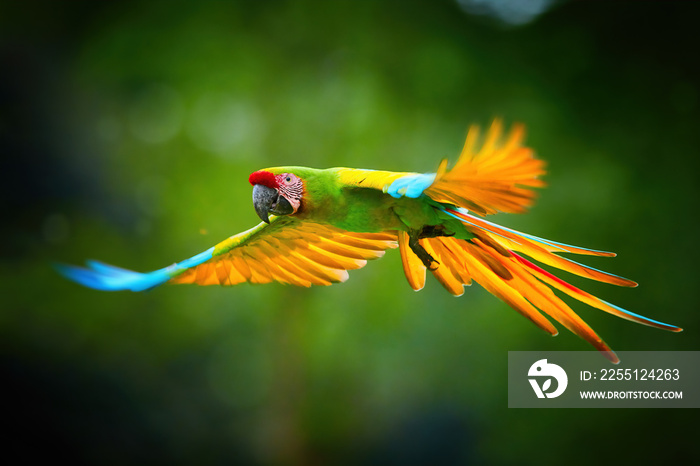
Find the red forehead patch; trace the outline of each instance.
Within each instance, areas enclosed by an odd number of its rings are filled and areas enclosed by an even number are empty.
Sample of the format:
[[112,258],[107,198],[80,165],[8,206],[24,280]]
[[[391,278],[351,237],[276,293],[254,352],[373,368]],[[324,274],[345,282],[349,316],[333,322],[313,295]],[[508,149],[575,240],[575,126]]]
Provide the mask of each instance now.
[[275,175],[267,171],[261,170],[252,173],[249,178],[250,184],[254,185],[258,184],[266,186],[274,189],[278,188],[278,184],[276,180]]

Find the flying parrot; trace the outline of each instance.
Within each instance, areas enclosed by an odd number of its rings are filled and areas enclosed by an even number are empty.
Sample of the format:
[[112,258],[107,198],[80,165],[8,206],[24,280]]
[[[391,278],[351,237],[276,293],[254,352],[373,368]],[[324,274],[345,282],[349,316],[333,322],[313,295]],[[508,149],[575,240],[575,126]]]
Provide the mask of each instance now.
[[524,127],[518,124],[504,137],[501,121],[495,121],[479,145],[479,128],[471,127],[457,162],[450,170],[444,159],[435,173],[424,174],[347,168],[317,169],[291,166],[262,169],[250,174],[254,209],[263,222],[183,261],[148,273],[140,273],[89,260],[88,269],[60,264],[59,272],[82,285],[101,290],[146,290],[165,283],[212,285],[233,285],[245,282],[261,284],[275,281],[298,286],[327,285],[348,280],[348,270],[361,268],[371,259],[381,258],[386,250],[398,247],[405,275],[414,291],[424,288],[427,270],[455,297],[463,294],[465,286],[475,281],[545,331],[555,336],[559,332],[544,314],[555,320],[602,352],[613,364],[620,361],[612,350],[553,290],[557,290],[595,308],[638,323],[676,332],[683,329],[635,314],[585,292],[536,265],[534,261],[584,277],[621,286],[638,286],[631,280],[583,265],[559,255],[563,253],[612,257],[614,253],[583,248],[551,241],[498,225],[482,218],[499,212],[522,213],[533,204],[534,188],[543,187],[544,162],[534,157],[532,149],[523,146]]

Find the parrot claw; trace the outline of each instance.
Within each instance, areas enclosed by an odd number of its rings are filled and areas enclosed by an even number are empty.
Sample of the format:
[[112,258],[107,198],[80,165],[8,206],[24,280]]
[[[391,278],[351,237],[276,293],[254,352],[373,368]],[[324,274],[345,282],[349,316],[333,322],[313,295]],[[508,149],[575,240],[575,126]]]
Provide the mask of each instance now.
[[412,231],[409,232],[409,246],[411,249],[422,262],[425,267],[430,271],[434,271],[438,269],[440,263],[431,256],[419,242],[420,239],[425,238],[433,238],[441,236],[449,237],[454,235],[454,233],[447,231],[443,226],[427,225],[420,230]]
[[409,242],[409,246],[411,249],[422,262],[425,267],[431,271],[437,270],[440,263],[433,258],[425,249],[422,245],[420,245],[418,239],[410,235]]

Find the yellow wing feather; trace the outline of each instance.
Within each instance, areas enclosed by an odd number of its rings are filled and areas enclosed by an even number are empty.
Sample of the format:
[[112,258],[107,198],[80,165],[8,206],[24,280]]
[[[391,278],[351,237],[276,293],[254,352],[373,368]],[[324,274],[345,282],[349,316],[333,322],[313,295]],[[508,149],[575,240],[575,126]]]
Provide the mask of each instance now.
[[386,249],[397,248],[395,232],[379,233],[357,233],[349,232],[327,225],[299,221],[289,217],[272,217],[269,225],[263,223],[247,231],[231,237],[215,246],[212,259],[189,269],[169,281],[173,283],[193,283],[201,285],[233,285],[244,282],[257,283],[268,283],[273,281],[300,286],[327,285],[348,280],[347,270],[362,268],[369,260],[381,257]]

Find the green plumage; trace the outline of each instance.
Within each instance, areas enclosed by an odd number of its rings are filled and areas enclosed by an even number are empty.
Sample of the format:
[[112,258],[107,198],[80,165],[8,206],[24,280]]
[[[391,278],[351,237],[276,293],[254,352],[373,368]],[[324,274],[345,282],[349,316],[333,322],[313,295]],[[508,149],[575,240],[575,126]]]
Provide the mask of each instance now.
[[[264,169],[274,174],[293,173],[304,181],[304,193],[301,207],[295,215],[298,219],[331,225],[352,232],[372,233],[393,230],[402,230],[410,233],[417,232],[425,227],[441,226],[445,236],[454,236],[461,239],[473,238],[461,222],[445,214],[442,210],[441,205],[424,196],[417,198],[402,197],[397,199],[371,185],[364,187],[359,183],[343,183],[341,173],[348,170],[339,168],[323,169],[291,166]],[[387,176],[394,175],[390,172],[364,171],[375,176],[386,172]],[[352,170],[357,173],[364,170]]]

